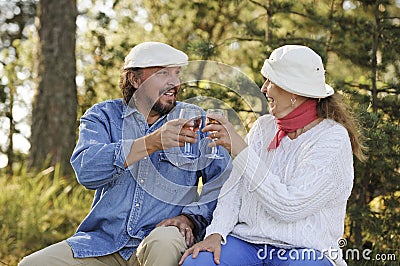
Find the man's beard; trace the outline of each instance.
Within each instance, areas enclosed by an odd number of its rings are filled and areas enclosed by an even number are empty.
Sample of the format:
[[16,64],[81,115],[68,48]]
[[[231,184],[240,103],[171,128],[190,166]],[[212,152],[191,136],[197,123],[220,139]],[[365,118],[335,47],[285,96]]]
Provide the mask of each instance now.
[[161,116],[162,116],[169,113],[175,106],[176,104],[176,100],[174,100],[170,103],[166,104],[162,104],[159,98],[154,104],[151,109],[152,111],[156,112]]

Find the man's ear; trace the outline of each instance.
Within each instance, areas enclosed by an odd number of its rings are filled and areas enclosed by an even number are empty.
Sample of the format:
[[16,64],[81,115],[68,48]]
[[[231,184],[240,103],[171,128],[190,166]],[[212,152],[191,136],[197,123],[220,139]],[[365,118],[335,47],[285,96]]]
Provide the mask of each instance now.
[[128,79],[129,81],[135,89],[138,89],[141,83],[141,81],[140,77],[137,76],[134,72],[130,72],[128,75]]

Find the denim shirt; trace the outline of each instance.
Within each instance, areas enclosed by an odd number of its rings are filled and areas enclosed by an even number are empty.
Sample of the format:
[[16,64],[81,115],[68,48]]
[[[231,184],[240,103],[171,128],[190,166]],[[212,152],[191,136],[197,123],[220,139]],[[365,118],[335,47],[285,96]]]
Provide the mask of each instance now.
[[[213,160],[203,157],[208,141],[204,133],[198,132],[198,142],[192,146],[199,156],[196,160],[181,156],[182,148],[178,147],[155,152],[124,169],[124,163],[132,145],[136,139],[151,133],[159,128],[169,120],[178,118],[182,106],[199,107],[185,103],[179,102],[169,114],[161,117],[150,128],[144,116],[134,107],[127,106],[119,99],[106,101],[95,105],[84,114],[81,119],[79,139],[71,158],[71,163],[74,169],[79,183],[89,189],[95,190],[94,198],[90,212],[80,225],[74,235],[67,240],[77,258],[101,256],[117,252],[127,261],[140,243],[162,220],[184,214],[195,224],[195,232],[197,240],[204,234],[205,228],[211,220],[221,186],[228,177],[232,167],[230,157],[225,149],[220,149],[225,158],[221,160]],[[203,186],[200,196],[197,191],[198,178],[202,176]]]

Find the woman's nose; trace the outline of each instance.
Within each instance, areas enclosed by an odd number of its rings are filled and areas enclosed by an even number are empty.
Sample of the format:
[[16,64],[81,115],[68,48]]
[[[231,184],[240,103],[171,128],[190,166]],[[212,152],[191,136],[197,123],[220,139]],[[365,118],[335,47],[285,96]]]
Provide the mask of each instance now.
[[265,81],[261,88],[261,92],[264,93],[268,92],[267,91],[268,82],[267,84],[268,81]]

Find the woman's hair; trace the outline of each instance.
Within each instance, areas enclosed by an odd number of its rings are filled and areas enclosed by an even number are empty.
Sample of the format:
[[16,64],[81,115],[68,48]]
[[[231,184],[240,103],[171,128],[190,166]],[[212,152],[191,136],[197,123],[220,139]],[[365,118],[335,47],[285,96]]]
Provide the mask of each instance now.
[[124,69],[122,66],[121,70],[119,86],[121,90],[123,97],[124,100],[126,104],[129,104],[129,102],[137,88],[134,87],[130,80],[134,79],[135,78],[141,78],[143,72],[141,68],[132,68]]
[[347,129],[350,139],[352,147],[353,154],[361,161],[365,161],[366,157],[365,152],[367,149],[363,144],[363,136],[361,133],[359,125],[352,112],[348,108],[343,101],[342,96],[336,93],[331,96],[325,98],[321,98],[318,103],[317,108],[318,116],[331,119],[343,125]]

